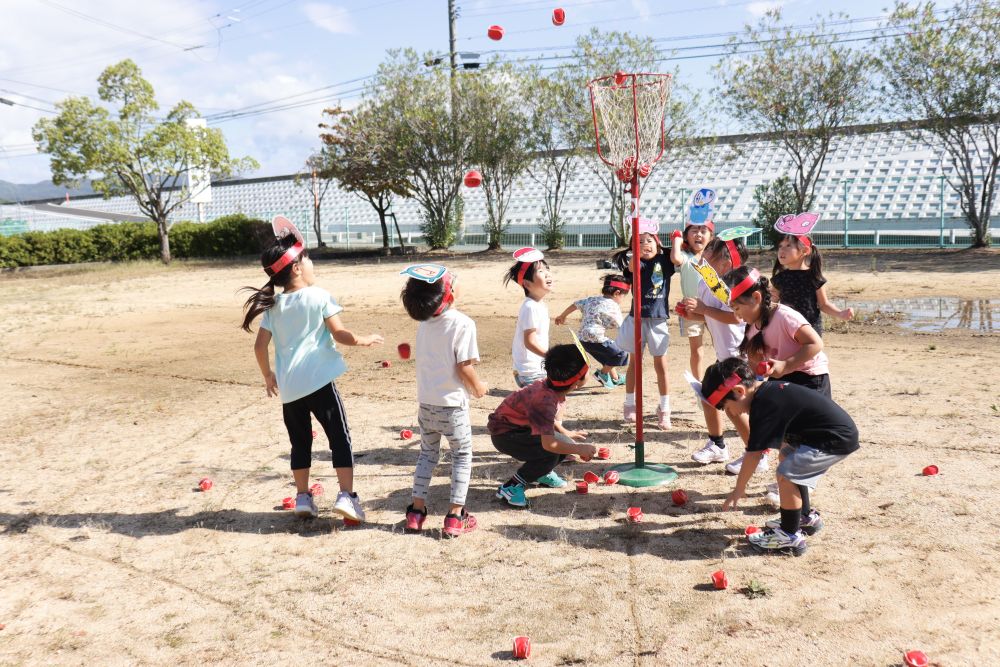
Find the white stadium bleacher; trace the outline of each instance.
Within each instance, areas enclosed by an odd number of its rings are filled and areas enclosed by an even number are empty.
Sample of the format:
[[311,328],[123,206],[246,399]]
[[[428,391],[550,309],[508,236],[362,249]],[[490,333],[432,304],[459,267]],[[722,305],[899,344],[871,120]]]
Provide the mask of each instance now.
[[[823,216],[814,233],[818,244],[842,246],[907,246],[968,245],[970,232],[961,214],[958,197],[944,180],[949,165],[930,146],[916,142],[906,131],[881,131],[838,135],[833,142],[816,188],[812,209]],[[793,164],[779,142],[758,136],[721,138],[700,148],[663,158],[644,185],[640,213],[658,219],[667,231],[681,224],[684,204],[693,189],[706,185],[718,190],[717,227],[748,224],[755,212],[754,187],[791,172]],[[236,213],[267,219],[280,212],[294,220],[315,241],[311,228],[313,193],[308,179],[284,176],[213,182],[211,203],[203,205],[205,221]],[[590,155],[579,158],[574,179],[570,182],[562,211],[568,247],[606,248],[612,246],[607,192],[595,169],[606,179],[608,172]],[[335,245],[381,245],[381,231],[375,211],[357,195],[340,190],[335,183],[326,192],[321,208],[323,241]],[[510,224],[506,245],[536,242],[544,195],[543,187],[526,173],[515,183],[508,213]],[[463,188],[465,207],[465,245],[474,248],[486,245],[481,226],[486,217],[484,196],[480,190]],[[420,243],[422,212],[416,201],[398,198],[393,208],[406,243]],[[72,207],[138,215],[140,211],[131,198],[73,198]],[[175,211],[172,220],[198,220],[197,205],[188,202]]]

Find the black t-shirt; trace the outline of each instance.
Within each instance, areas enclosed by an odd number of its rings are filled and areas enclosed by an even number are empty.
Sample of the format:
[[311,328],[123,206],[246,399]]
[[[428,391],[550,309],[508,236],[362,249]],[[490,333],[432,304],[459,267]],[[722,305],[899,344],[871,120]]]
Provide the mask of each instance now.
[[826,283],[825,279],[814,279],[809,270],[783,270],[773,276],[771,282],[780,294],[780,302],[799,312],[820,335],[822,334],[822,316],[818,304],[816,292]]
[[752,400],[749,413],[750,435],[746,451],[760,451],[780,448],[782,441],[794,445],[805,445],[830,454],[847,455],[859,449],[859,433],[853,420],[839,405],[817,391],[779,380],[772,380],[760,384]]
[[[675,271],[675,267],[666,253],[662,251],[650,260],[640,259],[642,317],[669,319],[669,300],[670,280]],[[622,274],[631,284],[633,275],[629,269],[625,269]],[[634,307],[630,312],[634,317]]]

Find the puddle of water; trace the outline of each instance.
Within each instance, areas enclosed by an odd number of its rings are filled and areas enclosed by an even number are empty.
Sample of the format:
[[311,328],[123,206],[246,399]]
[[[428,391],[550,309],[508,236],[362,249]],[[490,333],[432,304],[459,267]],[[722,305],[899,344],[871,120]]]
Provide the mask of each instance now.
[[965,329],[978,332],[1000,333],[1000,299],[917,298],[912,299],[895,299],[883,301],[851,303],[845,304],[854,308],[856,314],[864,316],[879,313],[897,316],[900,326],[916,331],[936,332],[948,329]]

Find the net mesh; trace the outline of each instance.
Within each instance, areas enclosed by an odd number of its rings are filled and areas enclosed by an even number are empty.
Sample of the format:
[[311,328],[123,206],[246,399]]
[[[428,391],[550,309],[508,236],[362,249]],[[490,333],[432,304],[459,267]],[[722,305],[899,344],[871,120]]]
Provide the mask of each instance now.
[[[593,108],[598,154],[622,181],[631,181],[637,169],[640,177],[646,177],[663,152],[663,122],[672,79],[669,74],[619,74],[593,80],[588,84]],[[635,139],[638,126],[638,147]]]

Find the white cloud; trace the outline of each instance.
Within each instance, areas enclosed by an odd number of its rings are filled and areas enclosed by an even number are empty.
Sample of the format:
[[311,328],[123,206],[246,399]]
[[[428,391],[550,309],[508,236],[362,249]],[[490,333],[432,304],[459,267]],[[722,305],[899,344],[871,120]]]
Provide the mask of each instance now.
[[763,1],[750,3],[747,7],[747,11],[752,15],[756,17],[762,16],[769,11],[773,9],[780,8],[785,4],[784,0],[765,0]]
[[644,19],[648,19],[651,15],[651,11],[648,0],[631,0],[631,4],[634,11]]
[[301,8],[309,20],[318,27],[336,34],[350,34],[357,31],[347,9],[342,7],[321,3],[308,3]]

